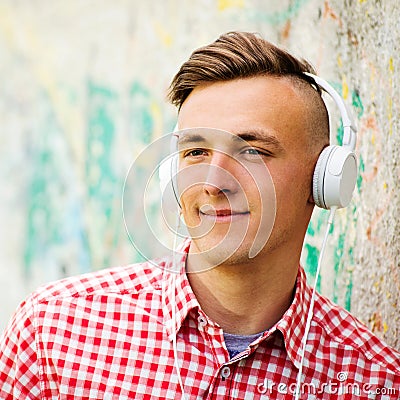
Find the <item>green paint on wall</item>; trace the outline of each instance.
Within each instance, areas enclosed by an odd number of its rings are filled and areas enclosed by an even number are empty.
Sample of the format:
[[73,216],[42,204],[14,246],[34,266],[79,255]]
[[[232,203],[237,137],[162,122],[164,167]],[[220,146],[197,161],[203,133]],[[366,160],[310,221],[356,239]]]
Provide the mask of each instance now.
[[352,273],[349,273],[349,281],[346,288],[345,301],[345,308],[349,311],[351,311],[351,301],[352,297],[353,281],[353,277]]
[[362,155],[360,155],[359,158],[358,174],[357,179],[357,185],[358,193],[359,191],[360,193],[363,180],[363,176],[362,175],[365,170],[365,164]]
[[151,111],[151,98],[150,91],[138,81],[135,81],[131,86],[129,93],[130,99],[129,114],[131,135],[137,138],[141,138],[144,143],[147,144],[151,142],[154,125],[153,117]]
[[335,227],[335,223],[333,222],[329,227],[329,234],[332,235],[334,231]]
[[32,178],[27,196],[28,202],[28,209],[24,255],[24,270],[25,276],[29,276],[32,264],[37,255],[38,251],[43,248],[47,241],[46,236],[46,231],[43,231],[43,227],[49,226],[50,218],[50,210],[46,202],[47,181],[43,173],[49,169],[46,160],[48,156],[45,156],[46,150],[42,150],[32,165]]
[[251,10],[249,13],[249,17],[252,19],[260,20],[265,23],[272,25],[279,25],[285,23],[289,20],[297,16],[300,10],[309,0],[296,0],[291,2],[289,6],[281,11],[278,11],[270,13],[263,12],[259,9],[255,10]]
[[334,253],[333,262],[334,260],[334,271],[333,294],[333,301],[336,302],[338,301],[339,292],[338,283],[338,278],[341,270],[342,256],[343,258],[345,239],[346,235],[344,231],[339,235]]
[[312,277],[315,277],[317,270],[318,263],[319,251],[316,247],[310,244],[306,243],[305,247],[307,251],[307,260],[306,258],[307,267],[308,271]]
[[314,235],[315,237],[315,230],[313,224],[313,223],[311,220],[307,228],[307,234],[313,237]]
[[89,80],[87,85],[88,107],[86,147],[87,151],[85,169],[89,212],[93,217],[94,226],[89,226],[90,234],[91,254],[96,253],[103,254],[102,259],[95,262],[104,265],[109,265],[109,255],[107,251],[101,253],[95,246],[111,245],[114,241],[113,235],[116,234],[112,222],[112,216],[116,201],[119,202],[122,185],[114,170],[113,160],[115,156],[114,144],[116,137],[115,118],[114,114],[117,106],[117,94],[108,87]]
[[[314,280],[316,275],[318,266],[318,260],[320,252],[316,247],[307,243],[305,245],[306,252],[307,250],[306,264],[305,269],[306,267],[306,271]],[[320,291],[321,283],[321,277],[319,277],[317,284],[317,290]]]
[[[318,236],[326,226],[327,220],[327,211],[318,209],[312,217],[307,228],[307,234],[311,236],[311,237]],[[333,226],[331,226],[331,231],[333,230]]]
[[364,108],[359,92],[356,90],[355,89],[352,93],[352,103],[353,107],[357,110],[357,117],[360,118],[361,118],[364,113]]
[[350,246],[348,250],[348,262],[352,265],[353,265],[355,261],[354,258],[354,247]]
[[336,140],[338,145],[342,145],[343,141],[343,138],[344,130],[342,122],[340,122],[340,126],[337,128],[336,135]]
[[53,247],[59,245],[62,241],[62,211],[59,204],[60,196],[65,189],[61,178],[60,165],[58,158],[59,147],[54,145],[59,139],[60,132],[54,112],[47,95],[43,94],[36,100],[41,102],[43,106],[43,113],[38,115],[37,130],[31,133],[37,139],[32,143],[31,158],[28,162],[30,166],[30,176],[26,194],[27,206],[27,213],[23,259],[25,277],[29,278],[33,266],[35,262],[44,267],[52,262],[53,255],[51,254]]

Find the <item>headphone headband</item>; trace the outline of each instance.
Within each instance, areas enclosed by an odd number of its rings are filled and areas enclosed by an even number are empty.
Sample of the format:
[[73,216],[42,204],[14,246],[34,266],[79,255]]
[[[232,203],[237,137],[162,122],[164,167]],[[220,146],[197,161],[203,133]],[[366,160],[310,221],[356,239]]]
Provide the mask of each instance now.
[[342,97],[338,93],[328,82],[321,78],[313,74],[304,71],[304,75],[311,77],[314,80],[316,84],[332,97],[338,107],[340,112],[344,130],[342,146],[348,147],[353,151],[355,150],[356,142],[356,134],[357,130],[356,126],[346,105]]

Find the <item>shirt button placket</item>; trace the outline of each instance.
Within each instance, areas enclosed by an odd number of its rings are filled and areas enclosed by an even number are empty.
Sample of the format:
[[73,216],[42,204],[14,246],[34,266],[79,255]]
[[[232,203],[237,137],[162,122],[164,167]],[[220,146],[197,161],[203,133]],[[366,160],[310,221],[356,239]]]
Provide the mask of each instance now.
[[222,379],[223,380],[227,379],[230,375],[231,374],[231,370],[229,366],[224,366],[221,370],[220,374]]
[[199,327],[200,326],[204,328],[207,325],[207,321],[205,317],[201,315],[198,318]]

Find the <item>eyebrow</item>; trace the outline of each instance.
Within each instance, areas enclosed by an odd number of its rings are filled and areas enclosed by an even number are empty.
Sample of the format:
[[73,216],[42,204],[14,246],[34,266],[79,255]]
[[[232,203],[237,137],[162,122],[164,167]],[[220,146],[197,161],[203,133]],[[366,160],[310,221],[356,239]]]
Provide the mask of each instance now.
[[206,140],[202,135],[198,134],[191,134],[185,135],[178,135],[178,143],[180,144],[191,143],[195,143],[206,142]]
[[[264,131],[255,130],[251,131],[247,131],[242,133],[234,134],[232,132],[232,142],[240,142],[244,141],[249,142],[261,142],[267,145],[272,146],[279,152],[283,152],[285,151],[280,141],[275,136]],[[186,135],[178,136],[178,141],[179,145],[191,143],[202,143],[207,142],[206,138],[200,134],[192,134]]]
[[239,141],[243,140],[247,142],[261,142],[268,145],[275,147],[277,151],[284,152],[284,148],[280,142],[277,137],[264,131],[260,131],[256,130],[257,131],[247,131],[243,133],[237,133],[233,139],[235,141]]

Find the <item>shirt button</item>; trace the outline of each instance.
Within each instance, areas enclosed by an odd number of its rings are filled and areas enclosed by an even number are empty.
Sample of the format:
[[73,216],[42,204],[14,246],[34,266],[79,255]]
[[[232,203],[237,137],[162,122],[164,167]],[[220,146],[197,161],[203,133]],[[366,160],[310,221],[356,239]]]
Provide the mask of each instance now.
[[226,366],[222,368],[221,373],[221,377],[224,379],[228,378],[230,376],[230,372],[231,372],[229,367],[227,366]]
[[199,325],[203,327],[207,325],[207,321],[206,321],[205,317],[204,317],[200,315],[198,318],[198,321]]

